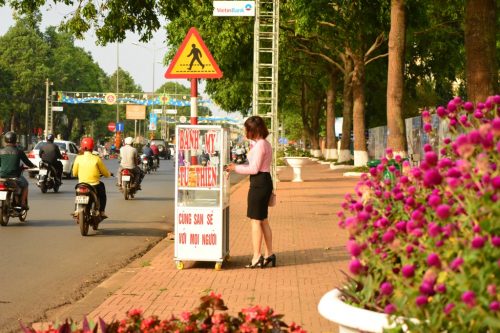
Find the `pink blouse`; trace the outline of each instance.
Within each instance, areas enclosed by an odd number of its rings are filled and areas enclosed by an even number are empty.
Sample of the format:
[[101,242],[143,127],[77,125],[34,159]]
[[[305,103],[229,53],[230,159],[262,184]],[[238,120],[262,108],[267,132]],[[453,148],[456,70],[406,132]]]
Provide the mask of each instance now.
[[244,174],[253,175],[259,172],[270,172],[271,168],[272,156],[272,148],[270,143],[265,139],[258,139],[255,143],[249,152],[247,156],[248,160],[248,164],[240,165],[235,165],[235,172],[240,174]]

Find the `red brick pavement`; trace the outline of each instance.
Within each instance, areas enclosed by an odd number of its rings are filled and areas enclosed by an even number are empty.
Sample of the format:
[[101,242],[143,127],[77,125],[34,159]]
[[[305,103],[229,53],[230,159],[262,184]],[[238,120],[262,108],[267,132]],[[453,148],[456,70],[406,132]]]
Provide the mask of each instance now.
[[243,268],[251,258],[251,243],[250,224],[245,216],[248,179],[231,193],[230,224],[230,261],[224,263],[222,270],[216,271],[212,262],[186,262],[184,270],[177,270],[173,258],[173,242],[155,257],[149,266],[141,267],[138,273],[89,314],[90,318],[118,319],[124,317],[126,312],[134,307],[143,309],[146,315],[154,314],[166,319],[185,310],[193,310],[199,303],[199,298],[209,290],[221,294],[233,315],[243,308],[257,304],[271,306],[276,312],[285,314],[284,321],[300,323],[308,332],[338,332],[338,327],[322,318],[317,311],[317,304],[324,293],[342,283],[343,276],[340,270],[346,270],[349,258],[345,248],[347,234],[337,226],[337,212],[345,194],[353,191],[356,179],[342,177],[342,172],[330,170],[328,166],[314,163],[302,168],[303,183],[292,183],[292,168],[287,168],[279,173],[280,182],[277,187],[277,205],[270,211],[270,222],[274,239],[273,244],[277,259],[277,267],[251,270]]

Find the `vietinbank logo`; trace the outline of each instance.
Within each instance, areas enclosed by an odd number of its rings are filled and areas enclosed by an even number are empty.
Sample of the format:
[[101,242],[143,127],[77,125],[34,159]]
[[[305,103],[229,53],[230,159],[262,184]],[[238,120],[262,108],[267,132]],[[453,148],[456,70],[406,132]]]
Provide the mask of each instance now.
[[214,5],[213,14],[215,16],[255,16],[255,1],[213,1],[213,7]]

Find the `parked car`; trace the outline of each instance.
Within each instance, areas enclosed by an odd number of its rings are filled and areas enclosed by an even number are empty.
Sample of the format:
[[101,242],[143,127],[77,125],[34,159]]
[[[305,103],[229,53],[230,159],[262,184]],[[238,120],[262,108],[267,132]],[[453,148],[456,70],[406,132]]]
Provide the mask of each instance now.
[[[61,140],[55,140],[54,143],[59,146],[61,153],[63,158],[61,160],[63,167],[63,175],[67,178],[71,178],[71,174],[73,163],[79,151],[76,144],[74,142]],[[32,179],[38,172],[38,167],[41,160],[39,156],[39,152],[41,147],[46,144],[46,141],[39,141],[35,146],[31,152],[27,155],[31,162],[37,166],[37,169],[29,169],[29,175]]]
[[166,140],[160,139],[152,139],[154,140],[150,140],[150,144],[153,144],[157,146],[159,151],[159,157],[165,159],[169,159],[171,155],[168,153],[170,153],[167,149],[167,145],[165,141]]

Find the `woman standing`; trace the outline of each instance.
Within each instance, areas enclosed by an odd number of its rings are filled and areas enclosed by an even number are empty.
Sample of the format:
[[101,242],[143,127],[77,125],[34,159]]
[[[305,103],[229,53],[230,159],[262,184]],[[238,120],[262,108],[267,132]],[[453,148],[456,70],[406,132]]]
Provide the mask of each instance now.
[[[226,171],[234,171],[240,174],[246,174],[250,175],[250,188],[248,194],[247,205],[247,215],[251,220],[253,257],[250,263],[244,267],[251,268],[264,267],[270,264],[274,267],[276,266],[276,257],[272,250],[272,232],[268,220],[268,203],[273,190],[273,185],[270,173],[272,158],[272,148],[270,144],[266,139],[269,133],[264,121],[260,116],[252,116],[246,120],[244,124],[246,132],[246,136],[251,142],[251,148],[248,156],[248,164],[241,165],[229,164]],[[264,239],[264,256],[261,252],[261,246]]]

